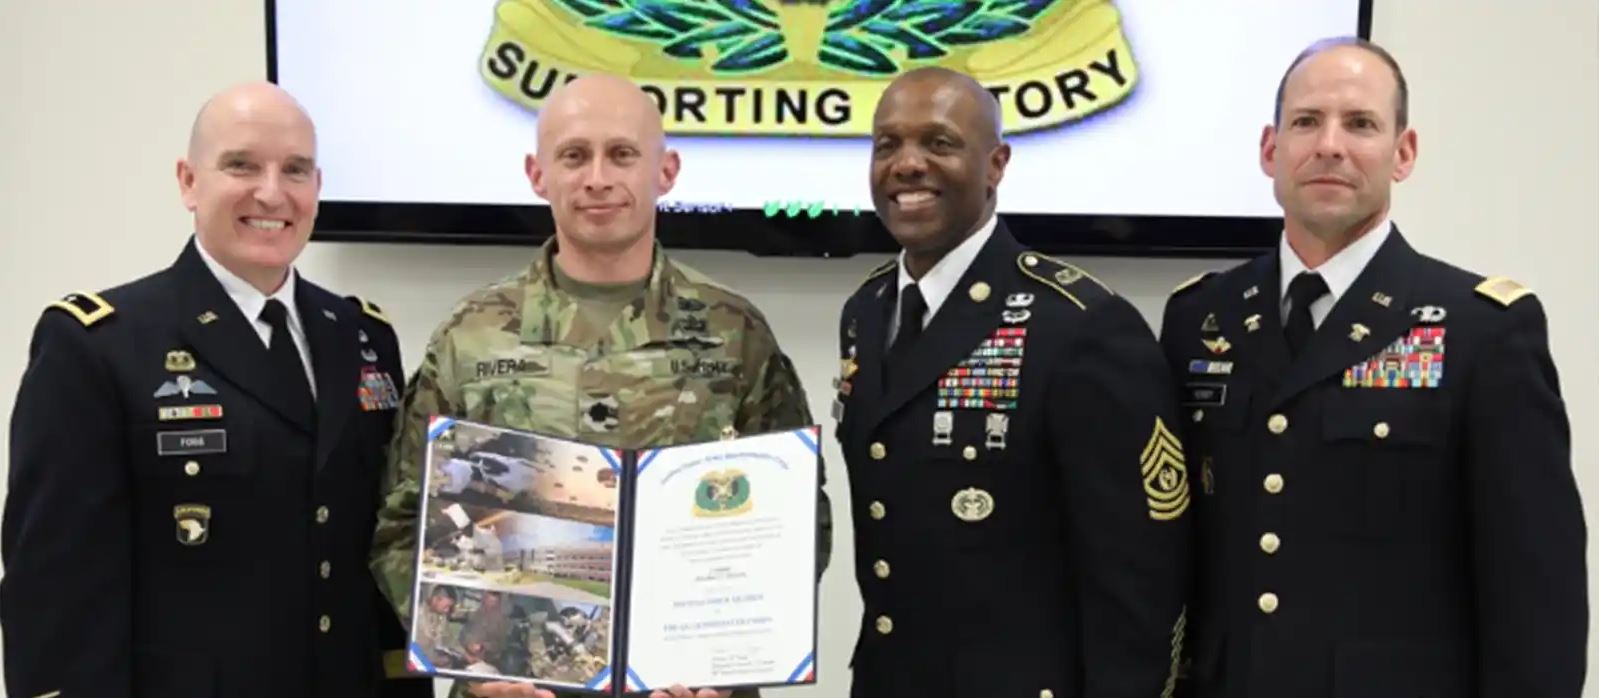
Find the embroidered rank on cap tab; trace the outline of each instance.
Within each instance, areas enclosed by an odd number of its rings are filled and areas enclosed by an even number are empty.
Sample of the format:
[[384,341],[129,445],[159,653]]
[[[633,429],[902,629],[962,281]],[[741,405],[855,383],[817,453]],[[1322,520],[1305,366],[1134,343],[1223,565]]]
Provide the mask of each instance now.
[[97,294],[85,291],[80,291],[69,294],[59,301],[52,302],[48,307],[62,310],[70,314],[86,327],[92,326],[115,312],[113,307]]
[[1474,290],[1479,294],[1491,299],[1506,307],[1525,296],[1534,294],[1532,290],[1513,280],[1505,277],[1489,277],[1476,286]]
[[363,313],[381,322],[386,325],[393,325],[390,321],[383,313],[379,306],[358,296],[348,296],[347,299],[357,303],[361,308]]

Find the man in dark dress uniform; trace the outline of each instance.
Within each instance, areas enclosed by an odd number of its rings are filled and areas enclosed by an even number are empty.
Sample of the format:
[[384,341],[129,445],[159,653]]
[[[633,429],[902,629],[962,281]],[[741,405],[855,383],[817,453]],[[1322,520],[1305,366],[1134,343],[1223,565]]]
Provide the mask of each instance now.
[[1155,698],[1171,691],[1183,634],[1183,594],[1189,586],[1189,486],[1172,382],[1152,331],[1132,305],[1076,267],[1020,247],[996,215],[996,191],[1011,151],[1000,139],[1000,118],[994,98],[968,77],[937,68],[905,73],[886,90],[874,118],[871,183],[876,211],[905,252],[873,272],[844,305],[841,322],[841,366],[835,415],[851,481],[857,576],[865,608],[853,661],[853,697]]
[[1173,370],[1180,375],[1191,461],[1199,475],[1200,587],[1191,612],[1192,678],[1196,695],[1235,698],[1458,697],[1577,698],[1583,685],[1588,620],[1584,517],[1571,470],[1568,421],[1548,348],[1545,314],[1536,296],[1512,280],[1479,276],[1416,252],[1388,221],[1391,183],[1405,180],[1415,163],[1417,139],[1406,118],[1407,89],[1397,64],[1385,51],[1361,40],[1336,40],[1311,46],[1288,70],[1279,89],[1278,117],[1263,133],[1261,160],[1286,215],[1278,251],[1222,273],[1199,276],[1177,288],[1164,313],[1162,340]]
[[0,625],[4,632],[6,689],[10,696],[282,697],[431,696],[429,679],[386,678],[403,669],[404,634],[365,564],[378,498],[378,477],[398,398],[401,363],[394,332],[375,305],[334,294],[298,276],[291,266],[312,233],[320,184],[313,125],[293,99],[271,84],[251,84],[228,89],[202,108],[178,176],[184,203],[195,215],[195,234],[170,268],[107,291],[74,293],[46,308],[36,326],[11,425],[9,487],[3,523],[4,580],[0,582]]

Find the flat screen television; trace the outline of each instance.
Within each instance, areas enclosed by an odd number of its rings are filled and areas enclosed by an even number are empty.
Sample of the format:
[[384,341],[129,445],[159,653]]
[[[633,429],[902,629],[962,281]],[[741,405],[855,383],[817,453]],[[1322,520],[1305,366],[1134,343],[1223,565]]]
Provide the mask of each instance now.
[[523,173],[523,157],[535,148],[538,111],[552,89],[572,76],[595,70],[630,75],[656,102],[683,167],[675,188],[659,204],[658,234],[668,247],[741,250],[760,255],[839,256],[896,249],[871,209],[868,179],[871,112],[887,81],[909,68],[939,64],[971,74],[999,99],[1013,155],[999,192],[999,209],[1021,242],[1048,253],[1136,255],[1239,255],[1267,249],[1280,231],[1280,214],[1258,162],[1259,129],[1270,120],[1281,71],[1305,45],[1330,35],[1370,36],[1371,0],[1202,0],[449,0],[266,0],[268,77],[297,96],[316,120],[325,186],[316,240],[433,243],[537,244],[553,233],[553,221]]

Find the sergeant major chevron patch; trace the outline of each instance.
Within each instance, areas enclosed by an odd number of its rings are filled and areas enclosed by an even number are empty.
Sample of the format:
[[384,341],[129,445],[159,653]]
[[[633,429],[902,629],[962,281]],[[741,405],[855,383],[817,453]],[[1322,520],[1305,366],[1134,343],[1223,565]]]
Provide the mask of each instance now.
[[1189,486],[1183,449],[1180,441],[1157,416],[1152,434],[1140,458],[1142,476],[1151,518],[1160,521],[1176,520],[1185,512],[1190,500]]

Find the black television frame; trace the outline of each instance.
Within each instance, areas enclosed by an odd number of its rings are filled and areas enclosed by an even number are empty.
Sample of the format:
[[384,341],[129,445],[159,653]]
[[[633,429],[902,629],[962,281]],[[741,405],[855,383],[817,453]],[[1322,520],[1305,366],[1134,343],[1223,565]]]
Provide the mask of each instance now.
[[[1281,217],[1242,217],[1004,213],[1008,229],[1024,244],[1043,253],[1096,256],[1193,257],[1244,257],[1267,251],[1275,245],[1282,226]],[[365,202],[322,200],[313,241],[413,243],[457,245],[538,245],[555,233],[547,204],[516,205]],[[669,248],[743,251],[758,256],[841,257],[864,253],[895,252],[898,247],[871,211],[768,216],[759,208],[690,213],[663,208],[657,212],[657,237]],[[277,84],[276,0],[265,0],[267,79]],[[1359,0],[1357,36],[1370,40],[1373,0]],[[1064,237],[1057,232],[1064,228],[1075,232]]]

